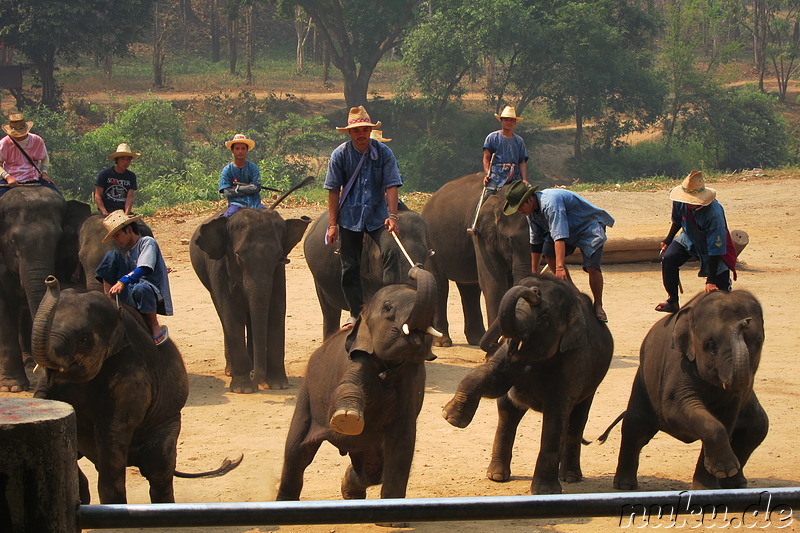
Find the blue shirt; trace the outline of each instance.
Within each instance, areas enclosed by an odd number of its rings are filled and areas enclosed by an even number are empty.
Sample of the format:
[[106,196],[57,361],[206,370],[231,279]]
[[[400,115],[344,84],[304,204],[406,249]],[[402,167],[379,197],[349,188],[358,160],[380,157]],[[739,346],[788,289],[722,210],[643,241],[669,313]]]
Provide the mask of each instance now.
[[542,244],[547,239],[554,241],[563,240],[568,244],[580,249],[585,257],[589,257],[605,244],[607,239],[605,228],[612,227],[615,221],[607,212],[595,206],[577,194],[568,190],[553,188],[534,193],[539,204],[538,209],[528,215],[532,245]]
[[[385,144],[371,140],[362,166],[352,186],[339,209],[337,223],[342,227],[351,231],[372,231],[382,226],[389,214],[385,196],[386,189],[393,186],[402,186],[402,181],[394,154]],[[354,147],[352,141],[347,141],[334,150],[330,159],[324,185],[327,190],[342,190],[352,176],[363,154]]]
[[519,135],[513,134],[512,138],[507,138],[502,133],[502,129],[489,134],[486,138],[484,142],[483,148],[494,154],[494,158],[490,171],[490,180],[497,188],[501,187],[508,181],[511,170],[513,167],[513,174],[509,183],[521,179],[521,174],[519,168],[520,164],[527,161],[529,157],[524,141]]
[[[693,255],[701,259],[701,275],[711,275],[705,271],[709,256],[725,255],[727,251],[727,226],[724,211],[719,201],[714,200],[709,204],[690,213],[686,203],[673,201],[671,221],[680,225],[683,232],[674,240],[682,245]],[[724,263],[720,261],[717,274],[729,268]]]
[[138,267],[149,267],[153,272],[145,276],[140,279],[139,283],[145,282],[152,286],[155,290],[159,300],[163,300],[165,309],[165,315],[170,316],[173,314],[170,289],[165,262],[155,239],[148,236],[141,236],[136,243],[127,253],[127,259],[129,264],[129,268],[133,270]]
[[[261,180],[260,171],[257,165],[253,162],[247,161],[245,166],[241,169],[232,163],[227,164],[223,169],[220,178],[218,190],[222,193],[222,190],[233,186],[237,184],[253,184],[260,185]],[[260,209],[266,208],[261,203],[260,193],[257,193],[236,197],[227,198],[229,205],[234,204],[247,208]]]

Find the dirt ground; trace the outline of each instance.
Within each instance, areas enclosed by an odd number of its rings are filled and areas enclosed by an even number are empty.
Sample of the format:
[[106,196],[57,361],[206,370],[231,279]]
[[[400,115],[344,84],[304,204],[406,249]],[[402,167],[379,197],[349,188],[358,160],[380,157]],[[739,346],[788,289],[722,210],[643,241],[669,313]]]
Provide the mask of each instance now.
[[[190,376],[191,395],[183,412],[183,427],[178,447],[178,467],[186,472],[213,468],[225,457],[245,456],[240,468],[223,477],[203,480],[174,480],[177,502],[248,502],[273,500],[278,482],[284,443],[308,356],[321,342],[321,315],[300,244],[291,254],[287,274],[288,294],[286,364],[292,388],[240,396],[227,391],[221,328],[209,296],[192,270],[186,243],[204,215],[173,216],[147,219],[158,238],[169,266],[176,315],[163,319],[184,357]],[[711,183],[727,213],[729,227],[746,230],[751,241],[740,257],[738,289],[750,289],[761,301],[765,312],[766,344],[754,387],[771,420],[770,434],[752,457],[745,471],[753,488],[796,486],[800,480],[800,449],[794,410],[800,408],[795,361],[800,343],[793,317],[800,317],[796,267],[800,253],[800,202],[795,194],[800,180],[766,178]],[[452,428],[441,416],[442,406],[450,399],[460,379],[483,359],[482,351],[464,343],[463,319],[451,289],[450,317],[454,347],[434,349],[438,359],[429,363],[425,403],[418,421],[416,451],[408,488],[408,497],[460,497],[528,494],[539,442],[541,415],[532,411],[523,419],[515,446],[511,481],[504,483],[491,482],[485,475],[497,419],[493,401],[483,400],[473,423],[465,429]],[[595,439],[625,407],[638,360],[638,348],[649,327],[662,316],[652,309],[664,296],[658,264],[605,265],[605,307],[616,346],[612,366],[596,394],[584,436]],[[608,237],[663,236],[669,227],[668,190],[640,193],[601,192],[584,194],[590,201],[608,210],[617,220]],[[700,444],[684,444],[660,432],[643,451],[640,470],[640,490],[688,490]],[[576,519],[412,524],[412,530],[425,532],[505,530],[511,532],[582,532],[617,529],[618,518]],[[617,428],[604,445],[593,444],[583,449],[583,482],[564,486],[564,493],[611,492],[621,431]],[[303,500],[334,500],[340,498],[339,485],[348,460],[326,443],[306,473]],[[247,533],[270,531],[325,532],[388,531],[372,524],[203,528],[224,533]],[[135,468],[128,469],[128,502],[149,503],[146,483]],[[682,276],[687,298],[703,288],[693,266]],[[285,219],[305,214],[315,218],[323,208],[280,208]],[[81,466],[90,477],[93,499],[97,501],[95,469],[84,460]],[[588,292],[586,275],[572,267],[579,288]],[[372,488],[368,497],[377,498],[380,489]]]

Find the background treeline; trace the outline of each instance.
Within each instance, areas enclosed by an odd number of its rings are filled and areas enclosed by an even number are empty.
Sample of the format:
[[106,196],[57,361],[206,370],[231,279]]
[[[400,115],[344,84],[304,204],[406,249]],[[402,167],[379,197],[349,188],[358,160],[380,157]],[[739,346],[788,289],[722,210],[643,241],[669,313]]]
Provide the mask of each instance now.
[[[431,191],[460,174],[479,170],[482,138],[498,126],[491,114],[510,104],[527,119],[518,128],[532,151],[544,144],[571,144],[571,178],[583,181],[624,181],[653,176],[680,177],[690,169],[721,170],[792,165],[798,163],[796,77],[800,44],[800,0],[587,0],[429,0],[278,0],[70,0],[0,0],[1,59],[26,66],[26,87],[6,93],[37,123],[34,130],[46,137],[59,185],[71,196],[88,199],[94,177],[118,142],[127,142],[145,155],[133,165],[142,185],[140,195],[152,207],[196,200],[216,200],[217,175],[230,156],[221,146],[235,131],[249,134],[258,144],[252,156],[272,187],[282,187],[308,174],[323,175],[328,153],[343,137],[331,129],[344,120],[346,107],[363,104],[384,123],[409,190]],[[114,90],[122,94],[145,93],[148,88],[207,94],[204,98],[164,100],[169,94],[100,104],[63,95]],[[341,92],[341,99],[326,105],[293,97],[291,87],[300,92]],[[631,134],[649,132],[651,140],[630,145]]]

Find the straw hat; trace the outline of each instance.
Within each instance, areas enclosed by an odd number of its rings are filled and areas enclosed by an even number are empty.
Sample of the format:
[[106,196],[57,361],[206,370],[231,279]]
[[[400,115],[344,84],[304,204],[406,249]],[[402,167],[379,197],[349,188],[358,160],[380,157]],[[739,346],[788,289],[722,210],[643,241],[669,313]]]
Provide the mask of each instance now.
[[537,191],[538,186],[534,186],[530,187],[520,180],[514,182],[510,185],[506,195],[506,201],[503,208],[503,213],[506,215],[511,215],[517,212],[520,206],[532,195]]
[[523,120],[523,117],[516,116],[515,107],[511,106],[505,106],[501,113],[499,115],[495,113],[494,116],[499,120],[503,118],[512,118],[518,121]]
[[23,137],[28,134],[33,125],[33,121],[25,121],[22,113],[18,113],[9,115],[9,123],[2,125],[2,129],[10,136],[16,138]]
[[682,184],[672,189],[670,196],[671,200],[689,204],[705,206],[710,204],[716,198],[716,190],[705,186],[703,175],[701,171],[694,170],[683,180]]
[[373,128],[370,135],[370,139],[376,140],[380,142],[388,142],[392,140],[391,138],[383,138],[383,135],[382,130],[374,129]]
[[349,108],[348,121],[347,126],[341,127],[336,127],[337,131],[344,133],[349,129],[366,126],[377,128],[381,128],[381,122],[372,123],[368,113],[363,106]]
[[242,143],[248,145],[248,151],[253,149],[255,147],[255,143],[253,140],[249,139],[243,134],[235,134],[232,140],[225,142],[225,147],[232,151],[232,146],[237,143]]
[[110,160],[115,160],[117,157],[128,156],[132,157],[134,159],[140,157],[141,153],[133,153],[130,147],[127,143],[120,143],[117,148],[116,151],[107,157]]
[[122,210],[115,210],[103,219],[103,224],[108,232],[102,240],[105,243],[111,241],[116,233],[123,229],[126,226],[141,219],[141,216],[137,215],[128,215]]

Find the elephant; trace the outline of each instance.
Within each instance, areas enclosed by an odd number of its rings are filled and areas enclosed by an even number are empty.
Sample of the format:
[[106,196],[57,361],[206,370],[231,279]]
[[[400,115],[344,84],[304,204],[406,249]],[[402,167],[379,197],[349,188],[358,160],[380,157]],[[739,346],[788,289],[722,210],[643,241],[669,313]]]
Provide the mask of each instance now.
[[497,398],[498,420],[491,459],[487,472],[488,479],[505,482],[510,478],[512,451],[518,425],[529,408],[543,413],[540,448],[531,485],[531,494],[558,494],[563,490],[560,481],[577,482],[583,478],[580,462],[581,442],[595,392],[608,371],[613,353],[613,338],[606,324],[596,319],[591,298],[579,292],[567,281],[559,280],[548,274],[536,274],[524,279],[505,294],[499,307],[498,317],[482,341],[483,345],[495,340],[498,333],[505,338],[498,350],[484,363],[467,374],[460,383],[454,396],[444,408],[443,415],[455,427],[466,427],[476,412],[480,397]]
[[201,224],[194,233],[190,243],[190,259],[197,276],[210,294],[223,327],[226,367],[226,373],[231,376],[230,391],[237,393],[254,393],[262,384],[271,389],[284,389],[289,386],[284,364],[285,346],[286,286],[285,269],[288,254],[300,240],[311,220],[307,217],[286,220],[274,209],[259,210],[244,208],[228,217],[214,216]]
[[622,418],[622,437],[613,487],[631,491],[638,487],[637,475],[640,451],[658,431],[663,431],[685,443],[701,440],[702,444],[692,482],[692,489],[746,488],[747,484],[743,469],[750,456],[768,434],[769,420],[753,389],[754,377],[759,365],[764,339],[764,323],[761,305],[750,292],[738,290],[732,292],[716,291],[698,294],[675,314],[667,316],[655,323],[644,338],[640,351],[640,361],[626,410],[600,439],[604,440],[611,428]]
[[45,292],[44,278],[53,274],[69,281],[78,268],[78,232],[82,222],[91,214],[88,204],[75,201],[66,201],[59,193],[48,187],[38,186],[18,186],[5,193],[0,200],[0,392],[20,392],[30,389],[30,383],[25,371],[23,353],[30,353],[30,329],[33,317]]
[[[340,328],[341,310],[349,310],[341,285],[341,267],[334,246],[325,245],[324,239],[328,221],[327,211],[311,224],[303,243],[305,259],[314,278],[315,286],[323,317],[323,338],[327,339]],[[403,254],[389,232],[383,232],[380,249],[369,236],[365,235],[362,256],[362,284],[366,300],[382,286],[404,282],[404,270],[400,267],[407,261],[402,256],[393,262],[398,265],[397,271],[385,278],[383,270],[384,256]],[[419,214],[408,210],[398,210],[399,237],[414,264],[422,264],[430,252],[427,247],[425,222]]]
[[[95,278],[95,272],[106,253],[112,250],[123,252],[113,240],[103,244],[102,240],[107,231],[103,224],[105,216],[98,212],[93,214],[86,219],[80,227],[79,240],[79,259],[85,279],[85,286],[87,290],[103,290],[103,284]],[[152,230],[142,220],[136,222],[141,236],[153,236]]]
[[[45,282],[47,289],[35,316],[32,336],[33,356],[38,366],[44,368],[48,386],[45,393],[36,396],[68,403],[75,409],[77,424],[78,452],[94,463],[98,472],[98,493],[102,504],[126,503],[126,466],[137,466],[150,483],[150,498],[153,503],[174,503],[173,478],[176,462],[176,447],[181,425],[181,411],[188,396],[188,376],[180,353],[171,339],[156,347],[140,314],[129,306],[117,307],[111,299],[97,291],[79,292],[74,289],[61,290],[56,278],[50,275]],[[90,503],[88,481],[81,471],[79,485],[82,504]],[[184,474],[189,477],[224,473],[224,472]]]
[[436,252],[425,262],[425,267],[435,275],[439,290],[434,327],[444,335],[433,342],[437,346],[452,346],[447,317],[448,280],[455,281],[460,293],[465,324],[464,330],[468,344],[477,345],[485,332],[481,309],[481,291],[484,295],[489,325],[494,321],[500,301],[509,288],[531,273],[530,232],[526,217],[521,212],[508,216],[502,213],[505,196],[505,188],[490,196],[483,202],[475,226],[477,233],[471,236],[466,230],[471,226],[478,202],[483,192],[483,173],[465,175],[447,183],[431,196],[421,213],[428,227],[428,245]]
[[[285,454],[277,500],[299,500],[303,484],[303,475],[322,443],[327,440],[344,455],[349,453],[351,462],[342,480],[341,492],[344,499],[365,499],[367,487],[382,483],[381,498],[401,498],[405,496],[415,445],[417,418],[423,404],[426,374],[424,364],[431,354],[432,337],[429,331],[433,317],[433,302],[436,290],[433,275],[415,266],[409,274],[417,283],[416,289],[407,284],[392,284],[379,289],[364,306],[353,328],[337,332],[310,356],[305,377],[300,390],[285,446]],[[360,384],[365,396],[364,429],[359,435],[343,435],[329,428],[335,392],[353,362],[352,357],[362,357],[368,362]]]

